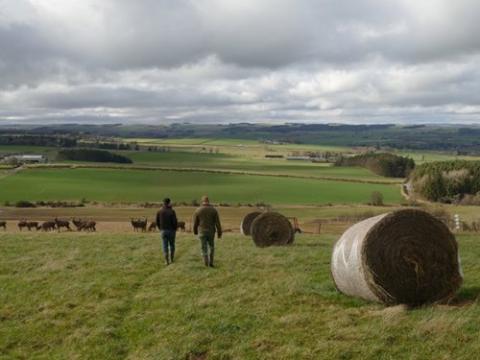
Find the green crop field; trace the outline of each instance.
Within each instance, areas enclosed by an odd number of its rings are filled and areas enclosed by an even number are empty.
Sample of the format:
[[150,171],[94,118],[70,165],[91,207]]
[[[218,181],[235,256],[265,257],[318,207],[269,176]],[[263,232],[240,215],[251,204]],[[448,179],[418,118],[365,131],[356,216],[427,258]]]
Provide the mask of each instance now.
[[337,236],[298,236],[293,246],[261,249],[253,247],[252,241],[232,234],[217,242],[217,268],[208,270],[201,264],[198,241],[190,235],[182,235],[178,238],[176,263],[166,268],[163,264],[158,235],[125,234],[119,235],[63,233],[59,234],[7,234],[0,237],[0,281],[0,358],[88,359],[140,358],[145,359],[461,359],[472,359],[480,350],[479,304],[476,300],[479,294],[480,266],[477,260],[480,256],[478,237],[460,235],[459,240],[465,279],[455,306],[430,306],[409,310],[400,307],[386,308],[380,304],[368,303],[338,294],[330,277],[330,255],[332,245]]
[[184,152],[121,152],[121,154],[127,156],[133,160],[135,165],[142,165],[166,167],[185,168],[214,169],[232,170],[272,174],[283,174],[303,176],[350,179],[364,181],[399,182],[402,180],[381,177],[364,168],[356,167],[336,167],[326,163],[314,163],[303,161],[290,161],[283,159],[257,159],[232,155]]
[[384,196],[385,203],[398,203],[402,200],[398,185],[389,185],[277,177],[181,171],[174,171],[110,169],[41,169],[36,170],[25,170],[0,179],[0,201],[35,200],[78,200],[84,198],[91,200],[117,202],[157,201],[167,195],[178,201],[190,201],[208,193],[216,202],[244,203],[266,202],[272,204],[312,204],[335,203],[365,203],[369,201],[372,191],[380,191]]

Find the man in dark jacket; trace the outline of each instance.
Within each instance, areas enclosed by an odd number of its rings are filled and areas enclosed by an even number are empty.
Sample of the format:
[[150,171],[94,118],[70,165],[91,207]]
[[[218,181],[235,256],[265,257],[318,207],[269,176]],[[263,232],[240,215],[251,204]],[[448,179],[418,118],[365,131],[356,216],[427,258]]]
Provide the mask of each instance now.
[[198,235],[201,242],[201,248],[205,266],[214,267],[214,240],[216,231],[219,239],[222,237],[222,231],[219,216],[217,210],[209,203],[209,199],[207,196],[203,196],[202,200],[202,204],[195,212],[193,222],[194,223],[193,230],[195,235]]
[[166,265],[168,265],[174,261],[175,247],[175,241],[177,226],[177,219],[176,214],[171,205],[171,201],[168,197],[163,200],[163,207],[157,212],[156,221],[157,226],[161,233],[162,240],[163,244],[163,251]]

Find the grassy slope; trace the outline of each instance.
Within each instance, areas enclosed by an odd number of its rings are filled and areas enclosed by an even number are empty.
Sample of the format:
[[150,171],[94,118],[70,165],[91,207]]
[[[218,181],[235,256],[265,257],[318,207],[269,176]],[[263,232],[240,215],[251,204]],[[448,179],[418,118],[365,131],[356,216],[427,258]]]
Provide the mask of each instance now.
[[[336,292],[329,274],[329,259],[334,236],[300,236],[293,247],[256,249],[248,239],[230,235],[217,243],[217,269],[206,269],[201,265],[197,240],[186,234],[178,239],[177,263],[167,268],[162,265],[158,235],[113,235],[73,234],[3,235],[0,242],[0,280],[3,288],[0,294],[0,356],[10,357],[77,358],[140,358],[183,359],[190,355],[207,355],[209,359],[375,358],[382,359],[411,359],[442,358],[471,359],[480,349],[478,340],[480,308],[476,302],[460,307],[430,307],[409,311],[399,311],[349,298]],[[477,261],[480,251],[477,237],[461,236],[460,243],[466,280],[459,297],[464,301],[474,300],[479,294],[480,268]]]
[[385,203],[400,203],[401,196],[397,185],[383,185],[288,178],[276,178],[261,176],[218,174],[211,174],[196,172],[150,171],[130,170],[80,169],[56,170],[25,170],[1,180],[0,201],[14,201],[24,199],[33,200],[79,200],[85,197],[89,200],[122,202],[157,201],[167,195],[179,201],[190,201],[204,194],[208,194],[219,202],[238,203],[251,203],[263,201],[272,204],[308,204],[331,203],[364,203],[369,201],[372,191],[383,192]]

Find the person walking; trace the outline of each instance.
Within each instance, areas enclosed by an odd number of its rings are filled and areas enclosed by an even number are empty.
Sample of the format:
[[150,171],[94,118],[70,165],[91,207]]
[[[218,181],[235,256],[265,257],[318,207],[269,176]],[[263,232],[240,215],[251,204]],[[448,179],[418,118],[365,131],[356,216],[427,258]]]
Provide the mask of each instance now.
[[219,215],[217,211],[210,203],[208,196],[203,196],[201,206],[195,210],[193,222],[194,223],[193,230],[194,234],[197,235],[201,243],[201,250],[205,266],[214,267],[214,251],[215,245],[214,243],[215,233],[217,233],[219,240],[222,236],[222,230]]
[[177,227],[177,219],[176,214],[172,207],[170,198],[165,198],[163,201],[163,205],[161,209],[157,212],[156,218],[156,222],[157,226],[160,231],[163,244],[163,251],[165,259],[165,264],[168,265],[174,261],[175,247],[175,242]]

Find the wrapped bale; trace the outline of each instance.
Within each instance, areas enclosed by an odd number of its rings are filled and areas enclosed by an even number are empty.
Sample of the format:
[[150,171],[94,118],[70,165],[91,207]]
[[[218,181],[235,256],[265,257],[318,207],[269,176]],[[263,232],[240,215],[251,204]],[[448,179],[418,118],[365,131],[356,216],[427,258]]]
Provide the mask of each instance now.
[[370,218],[353,225],[341,237],[334,246],[331,264],[331,271],[337,289],[345,294],[388,304],[405,304],[413,306],[445,300],[453,296],[462,283],[462,277],[458,254],[458,247],[454,236],[442,222],[424,211],[406,209]]
[[243,235],[247,236],[251,235],[251,228],[252,224],[256,217],[257,217],[263,213],[261,212],[255,211],[257,212],[252,212],[246,215],[243,219],[240,225],[240,230]]
[[291,244],[294,240],[294,230],[289,220],[284,216],[275,212],[266,212],[256,217],[253,222],[251,228],[251,233],[254,243],[259,247],[278,246]]

